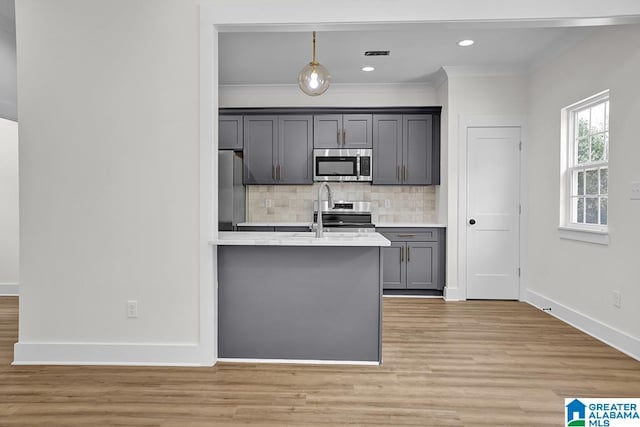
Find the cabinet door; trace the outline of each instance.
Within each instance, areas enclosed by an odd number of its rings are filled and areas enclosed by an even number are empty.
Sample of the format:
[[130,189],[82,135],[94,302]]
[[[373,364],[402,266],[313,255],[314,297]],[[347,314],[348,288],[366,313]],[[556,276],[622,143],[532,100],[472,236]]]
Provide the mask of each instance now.
[[407,242],[406,265],[407,289],[438,289],[438,253],[437,242]]
[[312,152],[313,148],[313,134],[312,130],[313,124],[312,115],[304,116],[280,116],[278,127],[279,142],[278,147],[278,161],[276,175],[277,182],[283,184],[313,184],[313,178]]
[[342,148],[342,115],[314,115],[313,142],[313,148],[328,148],[333,149]]
[[343,125],[342,148],[351,148],[355,149],[360,148],[372,148],[373,144],[372,131],[372,114],[349,114],[343,116]]
[[276,182],[275,177],[275,166],[277,163],[277,130],[278,122],[276,116],[245,116],[244,123],[244,184],[273,184]]
[[402,289],[406,288],[406,283],[405,279],[406,273],[406,257],[406,244],[403,242],[391,242],[391,246],[387,247],[382,247],[383,261],[383,289]]
[[403,124],[402,115],[375,115],[373,118],[373,145],[374,153],[373,184],[401,184],[402,148],[402,128]]
[[243,116],[239,115],[234,115],[232,116],[219,116],[219,149],[242,150],[243,148]]
[[432,184],[432,115],[407,115],[403,116],[403,157],[405,170],[401,171],[403,175],[403,183],[410,185],[425,185]]

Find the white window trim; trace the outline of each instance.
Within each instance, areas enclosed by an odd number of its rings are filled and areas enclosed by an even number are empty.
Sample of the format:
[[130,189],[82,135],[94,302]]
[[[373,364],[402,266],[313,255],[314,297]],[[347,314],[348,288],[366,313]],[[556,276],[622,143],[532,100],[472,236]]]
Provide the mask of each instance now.
[[570,151],[573,147],[572,132],[569,125],[571,121],[570,115],[573,111],[578,110],[585,106],[597,103],[609,99],[609,89],[588,98],[568,106],[561,109],[561,165],[560,188],[560,223],[558,229],[558,234],[561,239],[573,240],[604,245],[609,245],[609,229],[608,225],[575,224],[570,221],[571,180],[568,176],[571,172],[572,168],[569,164],[574,154]]

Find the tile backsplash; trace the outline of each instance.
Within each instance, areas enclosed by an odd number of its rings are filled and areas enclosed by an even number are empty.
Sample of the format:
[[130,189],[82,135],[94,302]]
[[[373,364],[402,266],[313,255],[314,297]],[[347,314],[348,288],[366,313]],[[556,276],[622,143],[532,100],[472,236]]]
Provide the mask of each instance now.
[[[334,200],[357,200],[372,201],[372,222],[403,222],[432,223],[436,222],[435,186],[379,186],[362,183],[330,183]],[[246,194],[247,222],[311,222],[313,201],[317,199],[318,183],[312,185],[266,185],[254,186],[250,185],[246,187]]]

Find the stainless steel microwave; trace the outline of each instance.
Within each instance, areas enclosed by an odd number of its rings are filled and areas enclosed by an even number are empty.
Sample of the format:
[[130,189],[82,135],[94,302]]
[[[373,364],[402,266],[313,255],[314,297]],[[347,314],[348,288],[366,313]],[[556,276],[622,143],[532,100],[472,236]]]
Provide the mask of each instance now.
[[314,181],[372,181],[372,149],[314,149],[313,153],[314,175]]

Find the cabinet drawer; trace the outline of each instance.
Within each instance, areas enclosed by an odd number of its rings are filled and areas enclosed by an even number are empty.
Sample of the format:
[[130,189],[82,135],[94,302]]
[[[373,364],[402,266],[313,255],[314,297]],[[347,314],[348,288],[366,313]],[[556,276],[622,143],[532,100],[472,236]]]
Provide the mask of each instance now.
[[376,231],[392,241],[404,241],[408,242],[415,241],[438,241],[439,237],[438,228],[405,229],[393,228],[376,228]]

